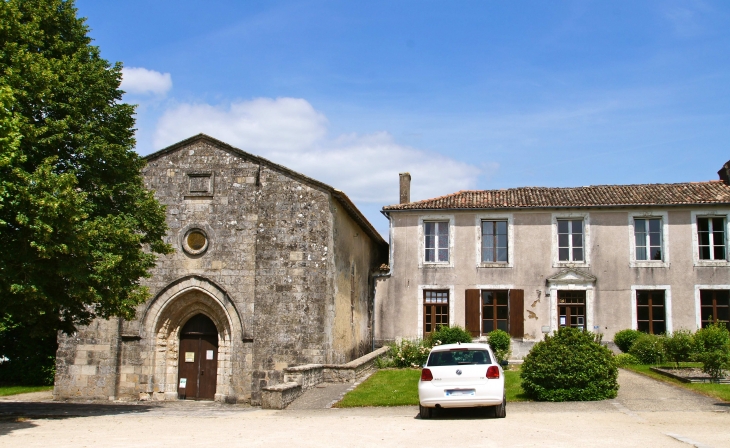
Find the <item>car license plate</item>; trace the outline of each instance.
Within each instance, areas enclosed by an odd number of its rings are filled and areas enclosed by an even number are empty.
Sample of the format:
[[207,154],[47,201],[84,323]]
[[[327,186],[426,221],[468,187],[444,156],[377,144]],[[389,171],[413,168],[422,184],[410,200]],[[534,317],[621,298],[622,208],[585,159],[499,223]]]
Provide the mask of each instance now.
[[475,395],[475,390],[473,389],[461,389],[457,390],[446,390],[445,392],[446,396],[471,396]]

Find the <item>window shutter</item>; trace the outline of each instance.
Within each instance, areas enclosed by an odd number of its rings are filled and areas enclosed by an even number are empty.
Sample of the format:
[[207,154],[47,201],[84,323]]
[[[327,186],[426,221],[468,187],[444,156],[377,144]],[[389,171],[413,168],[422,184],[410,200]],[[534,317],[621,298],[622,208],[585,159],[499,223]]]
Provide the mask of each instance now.
[[476,337],[480,336],[481,331],[480,318],[481,318],[480,314],[480,290],[474,289],[466,290],[465,303],[465,307],[466,323],[465,321],[466,330],[471,332],[472,336]]
[[512,337],[522,339],[524,336],[524,290],[513,289],[509,291],[509,332]]

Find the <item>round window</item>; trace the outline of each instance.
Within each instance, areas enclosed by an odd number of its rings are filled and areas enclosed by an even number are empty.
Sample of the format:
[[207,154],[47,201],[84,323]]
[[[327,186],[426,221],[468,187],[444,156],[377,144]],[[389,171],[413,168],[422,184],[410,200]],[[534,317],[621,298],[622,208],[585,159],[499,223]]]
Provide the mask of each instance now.
[[204,231],[200,229],[190,229],[186,234],[183,241],[183,247],[186,252],[192,255],[198,255],[204,253],[208,247],[208,239]]

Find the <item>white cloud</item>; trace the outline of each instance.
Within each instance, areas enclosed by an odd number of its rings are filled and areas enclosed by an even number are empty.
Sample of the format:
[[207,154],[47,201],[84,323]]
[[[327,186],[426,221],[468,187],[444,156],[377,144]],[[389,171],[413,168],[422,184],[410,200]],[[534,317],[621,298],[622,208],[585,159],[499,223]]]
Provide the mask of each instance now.
[[382,132],[366,135],[350,134],[332,138],[327,137],[327,119],[304,99],[286,98],[271,99],[262,98],[235,103],[227,107],[218,107],[205,104],[180,104],[167,111],[158,122],[154,142],[155,148],[161,148],[201,132],[205,133],[241,149],[266,158],[329,184],[343,191],[356,202],[383,205],[396,203],[398,199],[398,172],[409,171],[412,176],[412,200],[425,199],[475,187],[481,169],[439,154],[398,144],[388,132]]
[[163,73],[139,67],[124,67],[122,70],[122,78],[121,89],[128,93],[135,94],[146,94],[165,95],[172,87],[172,82],[170,73]]

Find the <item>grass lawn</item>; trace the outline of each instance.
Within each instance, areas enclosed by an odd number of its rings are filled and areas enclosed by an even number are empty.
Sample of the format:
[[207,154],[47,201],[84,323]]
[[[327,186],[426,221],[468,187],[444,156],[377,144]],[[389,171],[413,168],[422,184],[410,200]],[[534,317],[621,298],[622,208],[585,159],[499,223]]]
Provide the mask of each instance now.
[[[661,374],[651,371],[650,368],[656,366],[646,365],[629,365],[622,367],[628,370],[645,375],[663,382],[676,385],[695,392],[725,401],[730,401],[730,385],[726,384],[702,383],[685,383]],[[674,364],[667,364],[659,367],[674,367]],[[696,366],[696,364],[683,363],[680,365],[692,366]]]
[[[415,405],[419,404],[417,387],[421,369],[384,369],[376,372],[352,391],[346,394],[342,400],[334,405],[337,407],[394,406]],[[519,370],[508,370],[505,374],[507,401],[528,401],[521,387],[521,380],[519,376]]]
[[54,386],[0,386],[0,396],[5,396],[26,393],[52,390]]

